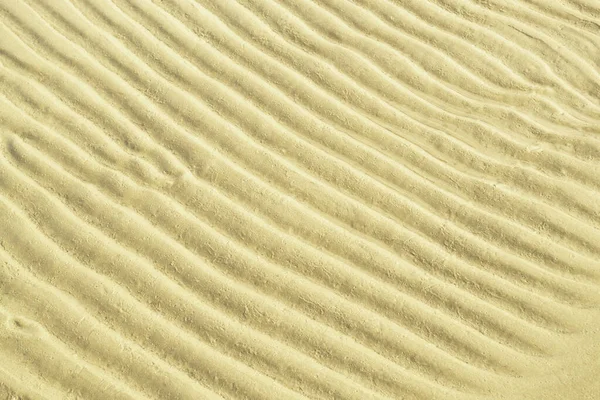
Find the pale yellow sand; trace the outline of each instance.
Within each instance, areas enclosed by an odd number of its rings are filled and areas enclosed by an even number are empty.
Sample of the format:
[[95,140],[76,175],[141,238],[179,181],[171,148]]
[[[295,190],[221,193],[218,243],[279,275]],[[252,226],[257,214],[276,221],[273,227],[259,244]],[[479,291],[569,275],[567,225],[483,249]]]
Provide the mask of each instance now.
[[600,399],[600,2],[589,0],[0,0],[0,399],[508,399]]

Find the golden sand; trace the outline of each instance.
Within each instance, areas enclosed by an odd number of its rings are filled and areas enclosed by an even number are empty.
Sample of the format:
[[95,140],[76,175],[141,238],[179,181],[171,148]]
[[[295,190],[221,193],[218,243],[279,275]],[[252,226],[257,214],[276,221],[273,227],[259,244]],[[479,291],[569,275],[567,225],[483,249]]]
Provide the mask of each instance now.
[[0,0],[0,399],[247,399],[600,400],[600,4],[596,0]]

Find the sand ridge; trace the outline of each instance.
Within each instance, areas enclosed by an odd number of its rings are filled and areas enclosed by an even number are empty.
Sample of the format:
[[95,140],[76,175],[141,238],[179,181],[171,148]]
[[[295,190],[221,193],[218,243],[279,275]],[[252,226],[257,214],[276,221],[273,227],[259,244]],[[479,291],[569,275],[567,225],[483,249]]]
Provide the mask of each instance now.
[[0,397],[42,399],[598,399],[600,391],[595,378],[600,371],[600,6],[588,0],[0,0]]

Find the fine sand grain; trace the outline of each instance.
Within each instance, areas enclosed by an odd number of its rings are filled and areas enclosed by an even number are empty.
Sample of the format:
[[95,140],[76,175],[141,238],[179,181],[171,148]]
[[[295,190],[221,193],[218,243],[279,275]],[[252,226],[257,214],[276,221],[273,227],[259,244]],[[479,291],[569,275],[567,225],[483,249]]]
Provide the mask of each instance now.
[[600,2],[593,0],[0,0],[0,399],[241,399],[600,400]]

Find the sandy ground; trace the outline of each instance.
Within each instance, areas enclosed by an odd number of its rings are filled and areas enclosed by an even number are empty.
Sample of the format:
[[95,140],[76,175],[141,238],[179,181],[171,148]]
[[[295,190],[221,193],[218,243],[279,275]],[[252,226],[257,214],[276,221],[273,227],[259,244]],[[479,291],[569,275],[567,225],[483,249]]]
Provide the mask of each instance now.
[[600,400],[600,2],[593,0],[0,0],[0,399],[249,399]]

